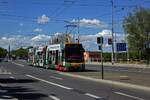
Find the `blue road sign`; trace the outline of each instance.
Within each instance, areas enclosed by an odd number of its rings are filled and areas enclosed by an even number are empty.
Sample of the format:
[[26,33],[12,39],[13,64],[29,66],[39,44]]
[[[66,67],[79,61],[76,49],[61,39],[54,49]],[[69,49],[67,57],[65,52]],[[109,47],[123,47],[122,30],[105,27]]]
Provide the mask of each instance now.
[[127,50],[126,45],[126,43],[118,43],[116,44],[117,48],[117,51],[126,51]]

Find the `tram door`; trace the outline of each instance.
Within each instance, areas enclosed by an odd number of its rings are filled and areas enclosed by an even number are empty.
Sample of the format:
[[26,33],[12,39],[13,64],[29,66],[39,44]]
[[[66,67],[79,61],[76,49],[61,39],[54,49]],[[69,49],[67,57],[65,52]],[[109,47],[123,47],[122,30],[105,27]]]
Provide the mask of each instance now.
[[58,50],[55,51],[52,51],[52,64],[53,64],[57,65],[59,61],[59,59],[58,55],[59,57]]
[[57,65],[59,61],[57,60],[59,60],[58,57],[59,59],[58,54],[58,50],[56,50],[56,52],[55,59],[56,57],[55,62],[56,66]]

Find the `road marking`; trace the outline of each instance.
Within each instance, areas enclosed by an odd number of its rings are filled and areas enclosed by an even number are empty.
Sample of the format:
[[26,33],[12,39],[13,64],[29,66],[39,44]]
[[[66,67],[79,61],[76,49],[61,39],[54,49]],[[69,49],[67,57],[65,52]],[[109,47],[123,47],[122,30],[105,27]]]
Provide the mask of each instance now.
[[25,75],[27,76],[34,79],[47,83],[55,86],[63,88],[68,90],[72,90],[73,88],[68,87],[55,83],[42,79],[36,77],[31,75]]
[[13,98],[12,96],[4,95],[0,97],[0,100],[19,100],[17,98]]
[[61,100],[55,96],[51,95],[49,95],[49,99],[50,98],[54,100]]
[[145,99],[134,96],[130,95],[120,92],[113,92],[116,94],[128,97],[139,100],[145,100]]
[[11,76],[8,78],[15,79],[15,77]]
[[0,83],[0,86],[4,87],[8,85]]
[[60,80],[63,80],[63,78],[56,77],[54,76],[49,76],[52,78]]
[[11,75],[13,73],[9,72],[0,72],[0,75]]
[[24,67],[25,65],[13,62],[12,63],[19,66]]
[[89,96],[96,99],[102,99],[102,97],[97,96],[89,93],[85,93],[86,96]]
[[0,74],[7,74],[5,75],[9,74],[13,74],[10,72],[9,72],[5,69],[4,68],[2,65],[0,69]]

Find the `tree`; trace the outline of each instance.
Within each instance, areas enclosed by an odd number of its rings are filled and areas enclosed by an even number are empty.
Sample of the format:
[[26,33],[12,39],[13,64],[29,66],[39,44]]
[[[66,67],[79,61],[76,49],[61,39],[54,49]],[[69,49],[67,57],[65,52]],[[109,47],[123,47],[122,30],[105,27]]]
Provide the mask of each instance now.
[[132,51],[139,52],[139,51],[142,52],[138,54],[142,54],[144,51],[145,53],[144,48],[144,43],[148,41],[150,41],[149,39],[150,29],[150,9],[142,8],[137,8],[139,9],[135,9],[133,12],[129,13],[127,17],[126,16],[123,22],[123,26],[124,30],[127,35],[127,38],[129,50],[130,51],[134,52]]
[[0,47],[0,58],[4,58],[7,54],[7,50],[3,48]]
[[28,49],[18,48],[20,49],[14,50],[12,51],[11,54],[16,56],[20,58],[24,58],[22,59],[27,58],[28,54]]

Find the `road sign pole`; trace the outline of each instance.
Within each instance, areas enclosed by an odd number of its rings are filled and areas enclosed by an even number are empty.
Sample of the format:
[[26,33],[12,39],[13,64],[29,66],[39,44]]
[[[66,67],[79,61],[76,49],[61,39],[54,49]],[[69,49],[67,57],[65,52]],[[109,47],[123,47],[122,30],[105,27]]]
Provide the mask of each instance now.
[[102,79],[104,79],[104,74],[103,61],[103,48],[101,43],[101,67]]
[[101,54],[101,70],[102,76],[101,74],[103,80],[104,78],[104,74],[103,61],[103,37],[97,37],[97,42],[99,45],[99,50],[101,51],[100,56]]

